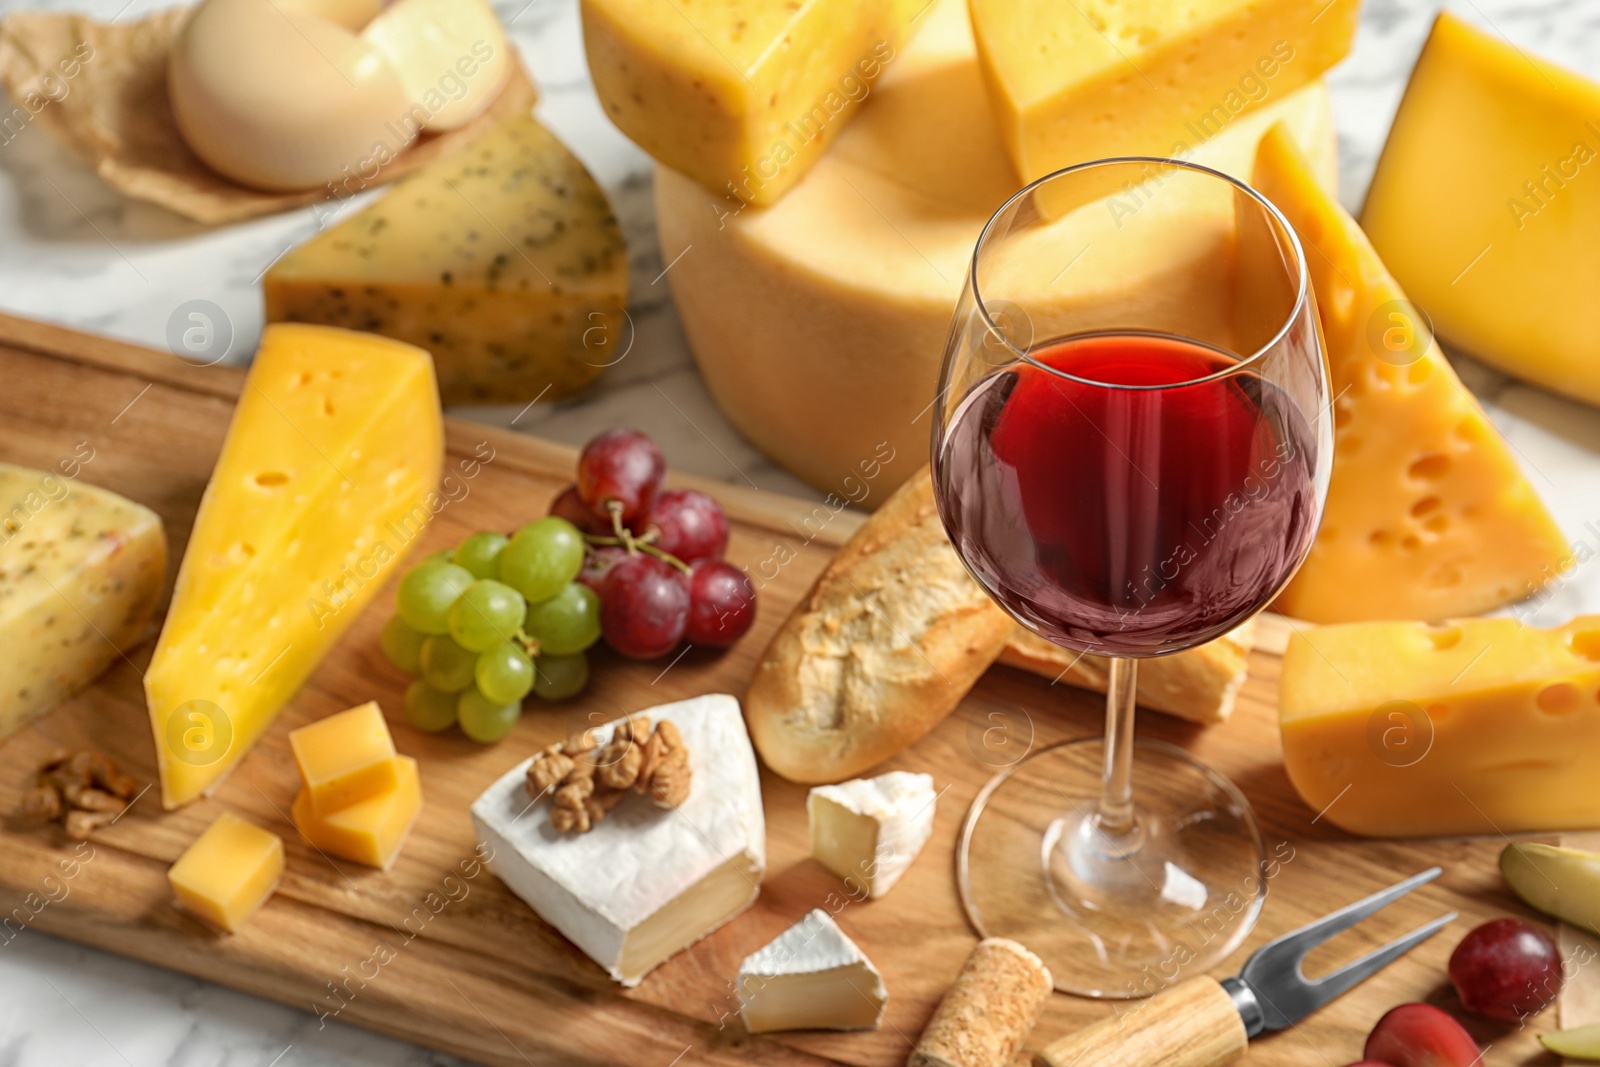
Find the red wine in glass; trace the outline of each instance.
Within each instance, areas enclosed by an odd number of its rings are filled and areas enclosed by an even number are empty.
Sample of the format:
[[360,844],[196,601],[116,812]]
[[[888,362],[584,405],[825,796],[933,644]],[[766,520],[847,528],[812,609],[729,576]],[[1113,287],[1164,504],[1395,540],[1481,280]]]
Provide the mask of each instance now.
[[1246,370],[1229,373],[1237,357],[1189,340],[1154,333],[1108,332],[1069,337],[1033,347],[1028,356],[977,382],[949,419],[937,488],[944,520],[964,560],[989,593],[1039,634],[1068,648],[1109,655],[1148,656],[1189,648],[1223,634],[1259,610],[1291,577],[1316,533],[1315,438],[1301,411],[1276,384]]

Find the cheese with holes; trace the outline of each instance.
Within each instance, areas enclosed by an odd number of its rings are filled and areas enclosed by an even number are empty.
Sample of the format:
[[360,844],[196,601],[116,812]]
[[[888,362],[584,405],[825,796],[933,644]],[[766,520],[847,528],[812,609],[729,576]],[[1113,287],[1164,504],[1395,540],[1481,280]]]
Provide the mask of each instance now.
[[[529,759],[513,768],[476,799],[470,811],[478,840],[493,851],[488,866],[516,895],[622,984],[634,987],[651,969],[740,914],[755,901],[766,866],[766,838],[758,769],[737,699],[717,693],[636,712],[654,722],[672,721],[681,733],[690,758],[692,782],[689,798],[678,809],[660,809],[642,795],[629,795],[586,834],[562,834],[550,828],[550,803],[533,803],[526,788]],[[595,729],[598,743],[607,744],[617,722]]]
[[937,797],[931,775],[897,771],[871,778],[815,787],[808,793],[807,804],[812,855],[826,868],[843,879],[852,891],[874,899],[883,896],[907,871],[931,836]]
[[389,730],[379,705],[373,701],[325,718],[290,732],[290,747],[300,773],[311,813],[320,817],[391,791],[399,785],[399,762]]
[[190,535],[171,605],[144,682],[166,808],[175,808],[209,791],[242,757],[386,581],[442,503],[437,489],[443,452],[443,428],[431,364],[425,352],[384,338],[315,326],[274,325],[265,330]]
[[169,884],[182,907],[222,930],[236,933],[276,889],[284,869],[284,847],[280,837],[225,810],[185,851],[168,871]]
[[1320,185],[1286,130],[1276,129],[1262,143],[1253,184],[1282,209],[1304,243],[1328,352],[1335,424],[1333,470],[1320,531],[1303,567],[1275,603],[1280,612],[1321,623],[1377,619],[1435,620],[1486,611],[1528,595],[1558,573],[1569,555],[1565,539],[1519,467],[1508,445],[1458,379],[1433,337],[1352,219]]
[[893,61],[912,20],[927,0],[824,0],[779,4],[764,0],[738,0],[710,5],[699,0],[584,0],[580,5],[589,70],[608,118],[632,140],[661,163],[690,176],[735,207],[742,203],[772,204],[814,163],[871,92],[873,83]]
[[1510,833],[1600,827],[1600,616],[1585,616],[1553,630],[1536,629],[1509,618],[1463,620],[1437,626],[1408,622],[1371,622],[1299,630],[1290,638],[1280,674],[1280,712],[1285,767],[1298,793],[1323,819],[1351,832],[1371,836]]
[[[1018,186],[987,105],[965,6],[958,0],[938,0],[919,21],[916,33],[830,150],[776,206],[736,211],[689,179],[661,167],[656,172],[657,225],[666,272],[690,346],[714,398],[736,427],[761,450],[824,492],[853,494],[869,461],[883,462],[885,491],[914,473],[927,455],[929,409],[962,281],[982,226]],[[1061,276],[1056,296],[1064,310],[1130,302],[1153,315],[1180,308],[1216,309],[1219,324],[1227,305],[1226,278],[1194,264],[1212,261],[1229,232],[1213,217],[1166,242],[1106,242],[1101,247],[1125,253],[1120,268],[1095,271],[1081,263]],[[1334,131],[1326,88],[1319,82],[1240,118],[1215,139],[1190,145],[1190,159],[1238,175],[1248,175],[1259,136],[1278,118],[1289,122],[1330,185],[1336,172]],[[1141,209],[1140,220],[1151,225],[1184,212],[1181,197],[1166,194]]]
[[1174,156],[1173,147],[1212,137],[1242,116],[1313,81],[1349,53],[1357,23],[1359,0],[1082,0],[1067,5],[1026,0],[971,0],[970,11],[988,92],[1005,146],[1021,178],[1028,182],[1070,165],[1116,156]]
[[311,322],[379,333],[425,348],[433,355],[445,404],[551,401],[580,389],[625,355],[633,340],[625,318],[628,263],[621,230],[601,189],[576,158],[534,118],[512,120],[463,149],[398,182],[381,199],[286,254],[266,272],[263,282],[267,321]]
[[1374,175],[1362,213],[1362,225],[1395,276],[1427,313],[1445,340],[1513,375],[1591,403],[1600,405],[1600,361],[1590,309],[1600,283],[1600,116],[1600,84],[1549,63],[1444,11],[1440,13],[1413,73]]
[[304,786],[297,795],[291,810],[292,819],[307,841],[321,851],[378,869],[387,870],[392,867],[421,810],[422,800],[417,760],[399,755],[395,759],[396,773],[393,787],[348,806],[320,816],[313,811],[311,790]]
[[160,518],[149,509],[77,479],[95,452],[86,442],[50,472],[0,464],[0,646],[8,650],[0,659],[0,740],[87,685],[141,642],[162,593],[168,547]]
[[878,1028],[888,1000],[882,977],[865,954],[839,927],[826,910],[814,909],[760,950],[745,959],[738,970],[737,987],[741,1016],[750,1034],[796,1030],[854,1030]]

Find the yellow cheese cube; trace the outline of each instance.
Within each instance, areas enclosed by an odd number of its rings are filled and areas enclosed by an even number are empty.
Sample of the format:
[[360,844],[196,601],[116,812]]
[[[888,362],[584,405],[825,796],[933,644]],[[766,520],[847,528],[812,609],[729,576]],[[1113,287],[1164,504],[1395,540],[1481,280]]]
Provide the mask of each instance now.
[[394,790],[399,783],[398,761],[390,732],[378,704],[374,700],[292,731],[288,738],[303,781],[311,812],[320,817]]
[[276,835],[225,811],[196,839],[168,871],[169,882],[181,906],[221,929],[235,933],[275,890],[284,869],[284,842]]
[[1027,182],[1066,166],[1115,155],[1181,156],[1185,147],[1217,135],[1240,116],[1312,82],[1350,51],[1360,0],[1084,0],[1063,4],[1024,0],[970,0],[971,17],[990,99],[1008,152],[1019,175]]
[[1600,616],[1586,616],[1551,630],[1532,629],[1510,618],[1462,620],[1437,627],[1407,622],[1359,623],[1305,630],[1290,637],[1280,676],[1280,713],[1285,764],[1291,781],[1308,806],[1334,825],[1368,836],[1502,833],[1600,827],[1600,635]]
[[1281,208],[1303,241],[1328,353],[1335,421],[1333,470],[1321,527],[1306,562],[1276,603],[1279,611],[1316,622],[1398,619],[1434,620],[1481,612],[1523,597],[1560,572],[1569,553],[1565,539],[1522,473],[1509,447],[1465,388],[1355,223],[1316,181],[1290,135],[1279,126],[1261,142],[1253,185]]
[[193,527],[168,614],[144,682],[166,807],[176,807],[206,792],[236,764],[388,578],[443,502],[437,488],[443,453],[443,428],[430,358],[424,351],[373,335],[306,325],[272,325],[266,329]]
[[350,806],[319,817],[313,812],[310,789],[301,789],[292,807],[292,818],[306,840],[319,850],[379,869],[388,870],[393,864],[421,809],[422,802],[417,761],[411,757],[399,756],[397,781],[391,789]]
[[1595,338],[1592,308],[1600,283],[1600,154],[1600,85],[1538,58],[1445,12],[1440,14],[1413,73],[1375,173],[1362,214],[1362,224],[1392,272],[1430,316],[1441,336],[1502,370],[1562,393],[1600,405],[1600,351]]
[[924,0],[817,0],[782,4],[760,0],[582,0],[581,11],[590,73],[608,117],[647,153],[727,199],[727,207],[773,204],[818,158],[870,92],[871,84],[896,57],[896,49]]

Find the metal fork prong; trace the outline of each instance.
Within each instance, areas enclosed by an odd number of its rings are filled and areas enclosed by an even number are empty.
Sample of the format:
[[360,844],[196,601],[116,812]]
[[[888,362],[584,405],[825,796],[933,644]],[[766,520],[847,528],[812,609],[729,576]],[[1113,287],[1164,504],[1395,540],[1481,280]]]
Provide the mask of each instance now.
[[1429,938],[1458,917],[1458,912],[1449,912],[1394,940],[1365,956],[1351,962],[1309,983],[1322,1003],[1330,1001],[1377,972],[1421,942]]
[[1309,951],[1417,888],[1439,877],[1443,869],[1435,866],[1336,911],[1308,925],[1268,943],[1251,956],[1240,976],[1256,985],[1255,974],[1265,975],[1270,981],[1282,981],[1291,975],[1299,975],[1299,963]]

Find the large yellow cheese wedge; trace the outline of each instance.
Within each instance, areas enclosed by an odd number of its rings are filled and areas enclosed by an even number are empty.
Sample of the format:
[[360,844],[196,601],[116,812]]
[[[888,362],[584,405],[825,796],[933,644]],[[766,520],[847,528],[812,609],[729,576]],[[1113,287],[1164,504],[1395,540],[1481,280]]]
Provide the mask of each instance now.
[[644,151],[727,198],[727,206],[773,203],[812,165],[871,91],[872,83],[895,58],[900,41],[927,0],[809,0],[784,4],[762,0],[583,0],[581,10],[589,69],[607,116]]
[[1528,595],[1561,570],[1569,553],[1565,539],[1521,472],[1507,445],[1461,382],[1354,221],[1320,185],[1286,129],[1275,128],[1262,141],[1254,178],[1256,187],[1281,208],[1304,242],[1329,357],[1335,420],[1334,466],[1321,528],[1305,564],[1276,602],[1279,611],[1325,623],[1373,619],[1436,619],[1479,613]]
[[1298,793],[1325,821],[1362,835],[1494,834],[1600,827],[1600,622],[1600,616],[1586,616],[1553,630],[1534,629],[1508,618],[1464,620],[1438,626],[1407,622],[1360,623],[1304,630],[1291,635],[1280,674],[1280,709],[1285,766]]
[[1596,339],[1592,310],[1600,280],[1600,84],[1528,55],[1525,51],[1446,12],[1439,15],[1396,116],[1363,209],[1362,224],[1385,262],[1447,340],[1511,374],[1588,402],[1600,404],[1600,343]]
[[548,130],[530,117],[508,122],[463,150],[403,180],[375,204],[328,229],[274,263],[263,279],[267,321],[311,322],[381,333],[427,349],[434,355],[442,397],[447,404],[552,400],[573,393],[625,354],[632,338],[624,330],[628,263],[620,228],[601,190],[582,165]]
[[166,808],[177,807],[210,790],[240,759],[387,579],[441,503],[436,489],[442,461],[442,424],[431,362],[422,350],[380,337],[315,326],[267,326],[192,530],[168,615],[144,681]]
[[[883,467],[870,507],[921,466],[928,452],[930,405],[960,286],[980,232],[990,216],[1018,188],[985,98],[970,26],[961,0],[939,0],[919,22],[917,32],[832,149],[773,208],[736,211],[692,181],[662,167],[656,173],[657,217],[666,274],[695,357],[717,402],[742,433],[770,456],[820,489],[855,497],[865,470]],[[1216,309],[1218,330],[1229,304],[1226,276],[1193,264],[1208,261],[1231,232],[1215,218],[1196,221],[1181,240],[1144,247],[1109,240],[1096,247],[1124,261],[1091,271],[1087,259],[1062,275],[1054,297],[1065,310],[1117,301]],[[1260,135],[1278,118],[1289,123],[1331,186],[1336,169],[1335,140],[1326,87],[1317,83],[1240,119],[1215,139],[1187,146],[1188,158],[1239,175],[1248,175]],[[1140,222],[1183,215],[1190,206],[1169,189],[1140,211]]]
[[1075,0],[1068,4],[1034,0],[970,0],[970,12],[990,98],[1006,148],[1020,176],[1027,182],[1073,164],[1117,155],[1173,156],[1174,146],[1212,137],[1244,115],[1317,79],[1350,51],[1360,0]]

